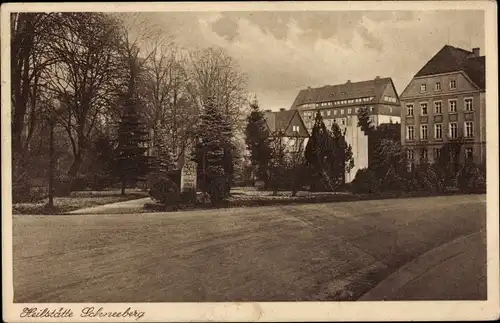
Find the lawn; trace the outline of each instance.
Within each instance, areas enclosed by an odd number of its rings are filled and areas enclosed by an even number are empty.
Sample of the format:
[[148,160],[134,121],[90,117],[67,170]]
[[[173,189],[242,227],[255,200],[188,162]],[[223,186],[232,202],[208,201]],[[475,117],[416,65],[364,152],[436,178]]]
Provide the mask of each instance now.
[[27,203],[19,203],[13,204],[13,214],[30,214],[34,215],[41,214],[60,214],[65,213],[79,209],[112,203],[130,200],[148,196],[147,192],[136,189],[128,189],[125,195],[121,195],[119,190],[93,191],[82,191],[72,192],[68,197],[54,197],[54,209],[47,208],[48,198],[42,200],[37,202]]

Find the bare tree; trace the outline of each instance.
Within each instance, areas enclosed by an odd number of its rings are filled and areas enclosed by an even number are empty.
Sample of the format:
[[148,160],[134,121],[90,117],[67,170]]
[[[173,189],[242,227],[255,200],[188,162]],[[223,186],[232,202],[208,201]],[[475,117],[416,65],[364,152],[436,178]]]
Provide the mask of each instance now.
[[47,81],[47,87],[53,96],[61,104],[58,111],[58,119],[65,129],[71,144],[73,161],[68,173],[71,179],[76,176],[82,163],[84,155],[90,144],[89,139],[96,124],[106,109],[115,104],[117,95],[117,81],[121,78],[118,59],[117,61],[119,43],[118,22],[107,15],[99,13],[58,13],[59,29],[54,31],[55,40],[48,44],[52,57],[57,62],[44,72],[43,76]]
[[54,20],[54,14],[40,13],[12,13],[11,18],[11,78],[12,100],[12,127],[13,155],[17,158],[25,152],[40,122],[41,117],[39,100],[40,94],[41,75],[45,68],[54,63],[54,58],[50,58],[47,54],[47,45],[50,41],[52,32],[57,26]]
[[201,108],[209,96],[213,97],[216,104],[228,118],[234,130],[239,131],[243,129],[245,121],[245,114],[243,110],[247,102],[247,96],[246,89],[247,81],[246,76],[239,69],[235,61],[221,49],[208,48],[200,51],[193,52],[189,54],[188,70],[189,80],[188,89],[191,101]]

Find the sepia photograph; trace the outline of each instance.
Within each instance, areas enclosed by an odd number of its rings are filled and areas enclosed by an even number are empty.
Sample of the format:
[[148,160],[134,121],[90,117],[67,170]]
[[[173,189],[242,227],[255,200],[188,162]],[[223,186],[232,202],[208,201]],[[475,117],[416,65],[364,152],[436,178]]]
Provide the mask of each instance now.
[[496,3],[488,1],[420,2],[182,3],[2,4],[2,236],[4,320],[11,322],[72,321],[256,321],[337,320],[494,319],[499,317],[498,180],[498,69]]

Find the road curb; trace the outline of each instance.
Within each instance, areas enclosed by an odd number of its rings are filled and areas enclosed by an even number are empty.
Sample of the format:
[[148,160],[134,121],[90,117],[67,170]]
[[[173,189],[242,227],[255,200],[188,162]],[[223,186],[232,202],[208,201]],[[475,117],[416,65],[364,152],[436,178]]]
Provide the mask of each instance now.
[[[424,274],[444,263],[453,261],[454,258],[465,253],[468,247],[470,248],[472,241],[479,238],[482,232],[474,232],[474,233],[457,238],[447,243],[429,251],[423,254],[399,269],[362,296],[357,300],[365,301],[393,299],[399,295],[401,290],[408,284],[415,281]],[[442,280],[442,277],[437,278]]]

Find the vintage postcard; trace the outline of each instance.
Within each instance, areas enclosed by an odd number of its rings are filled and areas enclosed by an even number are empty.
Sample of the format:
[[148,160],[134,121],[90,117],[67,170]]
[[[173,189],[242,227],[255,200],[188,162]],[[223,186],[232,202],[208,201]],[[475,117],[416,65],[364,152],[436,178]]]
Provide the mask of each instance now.
[[410,1],[298,2],[58,3],[10,3],[1,6],[2,221],[3,317],[6,322],[358,321],[429,320],[484,320],[499,319],[498,106],[497,6],[493,1]]

